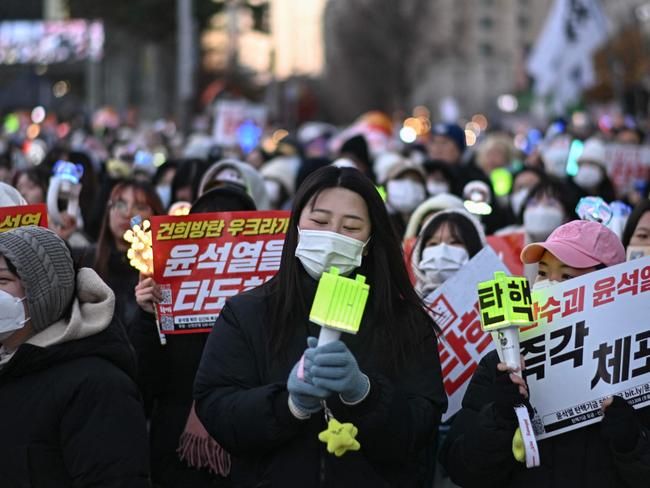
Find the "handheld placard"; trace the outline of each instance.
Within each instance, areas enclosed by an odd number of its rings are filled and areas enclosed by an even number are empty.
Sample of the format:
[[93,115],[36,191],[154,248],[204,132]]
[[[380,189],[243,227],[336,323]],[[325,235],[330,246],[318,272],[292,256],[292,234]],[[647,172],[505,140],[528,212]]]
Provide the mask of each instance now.
[[[131,229],[128,229],[123,236],[124,240],[130,243],[130,247],[127,251],[127,256],[129,260],[129,264],[141,273],[145,275],[149,275],[153,274],[153,257],[152,240],[150,223],[147,219],[143,221],[141,216],[137,215],[130,220]],[[156,305],[154,305],[154,315],[161,345],[166,345],[166,339],[160,328],[158,314]]]
[[66,211],[72,218],[78,219],[79,207],[79,196],[82,188],[81,181],[83,174],[83,166],[79,164],[75,164],[68,161],[60,160],[55,163],[53,170],[53,174],[50,179],[47,196],[47,202],[48,212],[55,224],[62,225],[63,221],[59,208],[59,201],[63,200],[67,202]]
[[322,327],[319,337],[318,346],[332,342],[339,339],[342,332],[357,334],[369,294],[369,285],[365,283],[365,276],[357,275],[355,279],[340,276],[338,268],[332,267],[330,271],[322,274],[313,302],[310,314],[310,320]]
[[[522,277],[509,277],[503,272],[495,272],[495,279],[479,283],[478,287],[479,305],[481,313],[481,324],[484,331],[495,332],[493,339],[497,342],[496,346],[503,353],[503,361],[511,368],[516,370],[520,368],[520,358],[519,327],[527,326],[533,324],[533,314],[532,303],[528,281]],[[521,371],[516,372],[521,377]]]

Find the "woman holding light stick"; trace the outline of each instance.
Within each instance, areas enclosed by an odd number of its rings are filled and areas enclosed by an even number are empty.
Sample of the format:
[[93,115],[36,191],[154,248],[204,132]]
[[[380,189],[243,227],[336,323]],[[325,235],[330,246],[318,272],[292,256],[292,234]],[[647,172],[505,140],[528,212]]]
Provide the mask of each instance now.
[[[198,415],[210,434],[232,455],[232,481],[234,486],[314,486],[358,487],[417,486],[422,471],[423,449],[432,442],[447,402],[442,383],[434,326],[411,285],[384,204],[370,180],[354,169],[327,167],[312,173],[302,184],[296,196],[279,272],[268,284],[229,299],[211,333],[196,378],[194,392]],[[318,348],[316,344],[320,328],[309,321],[309,312],[320,276],[334,264],[346,276],[364,275],[371,289],[358,335],[343,334],[343,338]],[[329,454],[317,435],[327,427],[321,404],[324,399],[337,420],[355,424],[361,449],[339,457]],[[304,353],[304,380],[298,377],[299,362]]]

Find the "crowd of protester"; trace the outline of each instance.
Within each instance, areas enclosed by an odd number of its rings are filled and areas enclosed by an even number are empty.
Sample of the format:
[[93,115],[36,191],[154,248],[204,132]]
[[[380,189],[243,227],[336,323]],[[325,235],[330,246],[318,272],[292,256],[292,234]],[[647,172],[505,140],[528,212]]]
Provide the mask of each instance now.
[[[643,145],[646,133],[626,118],[607,126],[553,122],[536,141],[522,141],[506,131],[485,130],[470,148],[466,130],[456,123],[437,123],[411,143],[402,142],[389,117],[374,113],[344,131],[320,122],[309,122],[293,133],[268,130],[254,150],[219,146],[206,134],[194,133],[185,139],[170,123],[139,127],[74,123],[42,125],[38,137],[30,137],[27,124],[0,137],[0,206],[48,204],[55,164],[64,160],[80,167],[79,209],[71,215],[62,203],[49,228],[23,227],[0,234],[0,426],[6,438],[0,445],[0,486],[141,486],[178,487],[229,486],[427,486],[448,476],[460,486],[646,486],[650,470],[647,408],[636,411],[618,396],[608,402],[603,422],[541,443],[542,467],[528,471],[512,458],[511,444],[516,422],[512,405],[528,402],[527,384],[492,353],[484,357],[474,375],[461,410],[450,423],[439,424],[447,403],[436,345],[440,330],[421,303],[487,245],[487,236],[523,235],[522,269],[535,289],[626,261],[626,254],[650,255],[650,208],[648,171],[619,186],[612,182],[607,145]],[[210,334],[171,335],[162,346],[155,323],[154,304],[163,298],[157,282],[130,266],[124,236],[136,215],[145,219],[167,213],[182,201],[195,213],[290,209],[291,217],[278,274],[269,283],[228,300]],[[317,347],[318,327],[307,319],[318,280],[335,253],[344,273],[359,270],[373,286],[360,334]],[[341,457],[326,456],[317,438],[324,426],[322,399],[334,415],[352,420],[359,429],[363,451]],[[580,220],[579,200],[597,196],[603,208],[625,208],[622,225]]]

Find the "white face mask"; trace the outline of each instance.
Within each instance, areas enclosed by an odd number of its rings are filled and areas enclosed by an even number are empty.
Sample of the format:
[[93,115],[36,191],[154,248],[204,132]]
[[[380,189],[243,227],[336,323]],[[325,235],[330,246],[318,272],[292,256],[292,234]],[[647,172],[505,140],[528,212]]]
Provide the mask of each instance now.
[[526,232],[535,240],[544,240],[558,227],[564,223],[564,214],[562,210],[554,206],[542,204],[526,208],[523,215],[523,222]]
[[22,328],[29,318],[25,318],[25,309],[23,304],[24,298],[18,298],[0,289],[0,342],[4,341],[16,331]]
[[419,268],[424,274],[429,285],[436,286],[440,285],[457,273],[460,268],[469,261],[469,256],[467,251],[461,247],[444,244],[429,246],[422,251],[422,259],[419,264]]
[[425,198],[425,189],[423,185],[414,181],[407,179],[391,180],[386,184],[387,200],[391,207],[399,212],[406,213],[412,212]]
[[347,275],[360,266],[362,261],[363,249],[370,239],[365,242],[334,232],[315,230],[299,230],[299,241],[294,254],[301,262],[306,272],[317,281],[325,271],[329,271],[332,266],[337,267],[341,275]]
[[445,193],[449,193],[449,186],[447,183],[433,180],[428,181],[426,186],[428,194],[431,196],[435,196],[439,194]]
[[626,254],[627,262],[632,260],[641,258],[645,256],[650,256],[650,245],[640,246],[634,246],[630,245],[627,249]]
[[512,210],[517,217],[521,211],[524,202],[528,196],[530,191],[528,188],[522,188],[516,192],[511,195],[510,200]]
[[590,164],[584,164],[579,167],[578,172],[574,178],[574,182],[579,186],[584,189],[593,189],[600,184],[603,178],[602,171],[598,168]]
[[554,280],[542,279],[535,282],[532,287],[532,291],[539,291],[550,287],[558,284],[561,282]]

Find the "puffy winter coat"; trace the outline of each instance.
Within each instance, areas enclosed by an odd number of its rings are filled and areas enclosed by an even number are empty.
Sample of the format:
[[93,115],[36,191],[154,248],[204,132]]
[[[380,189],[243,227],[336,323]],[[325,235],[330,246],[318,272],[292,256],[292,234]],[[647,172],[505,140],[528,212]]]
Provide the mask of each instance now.
[[463,400],[463,408],[456,416],[441,453],[440,460],[454,482],[464,488],[502,488],[515,487],[538,488],[611,488],[615,487],[638,488],[650,486],[650,443],[648,439],[648,427],[650,423],[650,407],[635,412],[642,425],[642,431],[636,447],[632,452],[624,454],[615,452],[600,434],[601,424],[596,424],[540,441],[538,445],[540,451],[541,467],[529,469],[523,464],[516,462],[512,453],[512,439],[515,427],[502,423],[494,413],[490,387],[495,380],[498,355],[493,351],[479,363]]
[[77,297],[70,316],[55,323],[10,353],[5,352],[0,365],[0,484],[2,488],[66,488],[75,487],[138,488],[148,486],[148,454],[146,425],[139,393],[134,381],[135,371],[135,357],[121,325],[113,319],[113,293],[91,269],[81,269],[77,277]]
[[[371,387],[369,396],[357,406],[346,406],[334,395],[326,402],[339,422],[353,422],[359,431],[360,451],[346,453],[340,458],[327,453],[325,445],[318,440],[318,434],[327,427],[322,413],[313,414],[308,420],[297,420],[288,409],[287,379],[292,368],[304,352],[307,336],[318,336],[320,328],[305,319],[303,323],[287,325],[296,330],[285,358],[271,357],[266,329],[267,299],[265,286],[234,297],[228,301],[208,339],[196,379],[194,392],[199,416],[208,431],[233,457],[232,480],[234,486],[255,487],[402,487],[419,486],[422,470],[423,448],[433,442],[438,423],[447,403],[442,383],[435,335],[429,324],[423,324],[416,351],[395,374],[388,363],[387,345],[372,340],[373,322],[380,318],[364,317],[358,336],[346,335],[342,338],[356,358],[360,368],[370,379]],[[317,282],[305,278],[306,297],[313,298]]]

